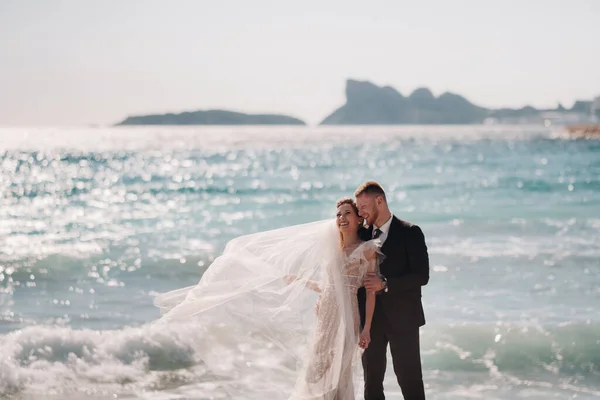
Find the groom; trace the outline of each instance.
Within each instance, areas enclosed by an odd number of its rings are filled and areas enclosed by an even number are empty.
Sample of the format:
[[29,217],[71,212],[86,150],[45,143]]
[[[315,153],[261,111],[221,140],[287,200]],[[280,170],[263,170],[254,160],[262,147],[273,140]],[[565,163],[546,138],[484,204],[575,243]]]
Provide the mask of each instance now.
[[360,288],[358,295],[361,321],[364,325],[366,290],[372,290],[378,293],[370,334],[371,341],[362,358],[365,382],[365,400],[385,400],[383,385],[386,368],[386,357],[388,342],[390,346],[394,370],[405,400],[425,400],[421,365],[419,339],[419,327],[424,325],[425,321],[421,299],[421,286],[427,285],[429,278],[429,263],[427,249],[423,233],[419,227],[397,218],[389,210],[384,189],[376,182],[370,181],[363,184],[356,190],[355,195],[360,216],[365,219],[368,229],[363,231],[363,241],[377,238],[382,241],[382,252],[385,256],[380,265],[379,274],[369,275],[365,280],[365,289]]

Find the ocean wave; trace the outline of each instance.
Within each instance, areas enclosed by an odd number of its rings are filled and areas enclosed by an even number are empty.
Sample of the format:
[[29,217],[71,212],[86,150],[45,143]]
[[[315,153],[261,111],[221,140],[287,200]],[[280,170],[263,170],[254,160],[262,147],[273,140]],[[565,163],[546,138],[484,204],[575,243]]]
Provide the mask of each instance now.
[[24,392],[43,393],[48,391],[57,393],[84,390],[137,390],[141,388],[161,389],[161,385],[171,385],[177,381],[189,382],[190,379],[201,379],[206,372],[190,347],[188,338],[194,334],[193,329],[158,329],[148,326],[110,331],[76,330],[67,327],[33,326],[4,335],[1,340],[0,351],[0,396]]
[[[170,390],[174,388],[211,382],[218,383],[218,378],[210,373],[202,363],[201,356],[194,351],[194,339],[198,331],[193,325],[165,327],[150,324],[143,326],[104,331],[51,326],[32,326],[3,335],[0,339],[0,396],[20,394],[65,393],[88,391],[124,394]],[[568,384],[579,390],[600,390],[600,326],[591,324],[577,324],[552,327],[543,327],[525,323],[495,326],[472,324],[440,326],[432,325],[423,328],[421,341],[424,373],[434,383],[439,374],[482,374],[494,382],[510,382],[527,386],[527,382],[541,382],[558,388]]]
[[488,235],[483,238],[473,235],[459,237],[455,236],[433,237],[430,241],[430,254],[435,256],[448,257],[464,257],[472,260],[506,258],[530,260],[541,257],[557,262],[575,257],[592,259],[600,257],[600,249],[598,245],[600,238],[597,234],[592,233],[587,237],[581,236],[551,235],[547,234],[536,237],[532,237],[513,235]]
[[483,371],[493,374],[508,374],[522,377],[528,374],[554,376],[555,378],[573,376],[587,377],[600,385],[600,325],[594,325],[591,321],[587,324],[564,324],[554,327],[546,327],[531,323],[505,323],[494,326],[467,323],[441,327],[434,326],[423,329],[424,364],[442,370]]

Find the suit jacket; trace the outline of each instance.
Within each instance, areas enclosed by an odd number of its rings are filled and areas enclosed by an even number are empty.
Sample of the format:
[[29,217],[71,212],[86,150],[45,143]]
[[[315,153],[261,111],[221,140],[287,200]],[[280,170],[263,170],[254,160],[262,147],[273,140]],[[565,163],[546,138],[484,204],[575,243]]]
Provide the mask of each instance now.
[[[429,280],[429,259],[424,236],[421,230],[418,226],[399,219],[394,216],[385,242],[381,250],[385,257],[379,267],[380,274],[387,278],[388,292],[380,292],[377,296],[372,326],[382,327],[385,331],[396,332],[417,328],[425,324],[425,320],[421,297],[421,287],[427,284]],[[365,315],[366,292],[364,288],[360,288],[358,292],[358,300],[361,319],[361,324],[364,325]],[[368,240],[372,238],[372,227],[361,232],[362,240]]]

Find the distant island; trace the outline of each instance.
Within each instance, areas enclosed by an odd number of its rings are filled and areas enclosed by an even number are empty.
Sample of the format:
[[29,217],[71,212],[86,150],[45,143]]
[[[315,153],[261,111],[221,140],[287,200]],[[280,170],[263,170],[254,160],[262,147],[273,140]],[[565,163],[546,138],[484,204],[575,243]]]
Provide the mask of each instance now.
[[[437,97],[427,88],[418,88],[406,97],[390,86],[381,87],[369,82],[349,79],[346,83],[346,103],[325,118],[320,125],[386,125],[409,124],[478,124],[487,123],[510,124],[566,124],[593,123],[600,120],[600,97],[593,101],[576,101],[569,110],[559,104],[556,109],[537,109],[531,106],[515,109],[508,108],[496,109],[485,108],[474,104],[461,95],[446,92]],[[250,114],[221,110],[202,110],[190,112],[130,116],[116,125],[307,125],[304,121],[290,116],[270,114]]]
[[480,124],[485,122],[494,123],[543,123],[549,120],[570,119],[574,122],[586,121],[594,114],[600,118],[600,104],[595,109],[592,101],[577,101],[570,110],[560,105],[555,109],[545,109],[539,110],[530,106],[517,109],[489,109],[475,105],[465,98],[459,95],[447,92],[436,98],[428,88],[418,88],[406,97],[390,86],[381,87],[365,81],[348,80],[346,84],[346,103],[324,119],[321,124],[326,125],[375,125],[382,124],[386,125],[403,124]]
[[293,117],[282,115],[260,114],[246,114],[237,112],[221,110],[199,110],[201,111],[185,112],[177,114],[170,113],[166,114],[157,114],[137,116],[131,116],[118,123],[117,125],[307,125],[304,121]]

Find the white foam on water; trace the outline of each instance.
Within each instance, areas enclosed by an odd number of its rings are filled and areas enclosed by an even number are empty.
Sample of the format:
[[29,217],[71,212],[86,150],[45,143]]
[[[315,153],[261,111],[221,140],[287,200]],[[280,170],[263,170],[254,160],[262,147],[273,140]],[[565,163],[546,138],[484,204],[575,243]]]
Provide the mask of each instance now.
[[[75,398],[79,395],[130,397],[154,399],[199,398],[230,398],[231,389],[251,388],[251,399],[274,390],[273,399],[285,392],[283,388],[290,385],[287,375],[253,376],[251,381],[234,383],[210,373],[195,352],[193,344],[198,331],[193,324],[176,326],[148,325],[105,331],[75,330],[68,327],[32,326],[2,336],[0,344],[0,396],[16,396],[23,398],[51,395],[57,398]],[[505,399],[522,398],[540,399],[544,396],[566,395],[586,399],[600,395],[599,370],[592,364],[598,355],[598,345],[593,340],[598,331],[595,325],[574,325],[550,330],[536,325],[465,325],[456,326],[427,326],[422,329],[422,356],[429,397],[434,399],[487,398]],[[390,364],[385,383],[390,399],[401,399],[390,358]],[[286,367],[281,360],[270,358],[267,349],[253,349],[262,355],[273,372]]]
[[3,335],[0,348],[0,396],[23,392],[27,394],[102,391],[134,392],[145,389],[159,389],[164,386],[201,379],[206,372],[190,348],[186,336],[191,338],[194,333],[192,329],[166,329],[146,324],[146,326],[110,331],[76,330],[66,327],[33,326]]

